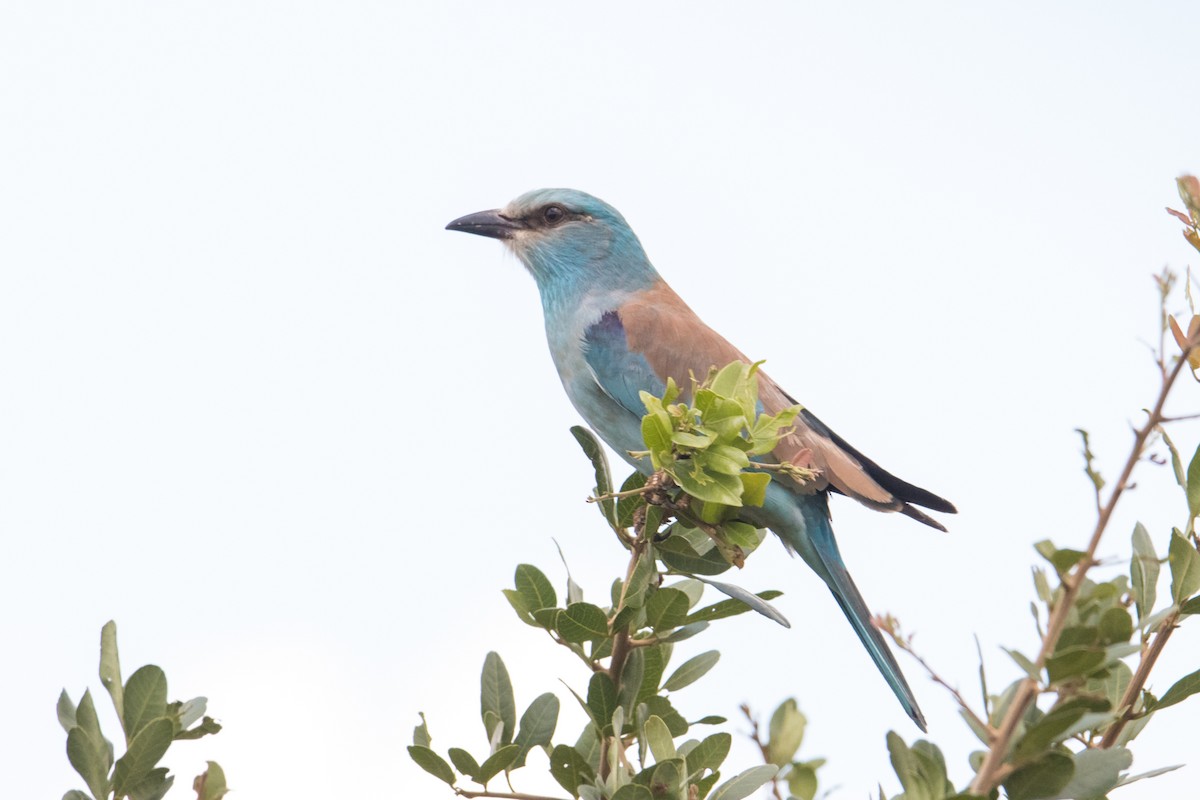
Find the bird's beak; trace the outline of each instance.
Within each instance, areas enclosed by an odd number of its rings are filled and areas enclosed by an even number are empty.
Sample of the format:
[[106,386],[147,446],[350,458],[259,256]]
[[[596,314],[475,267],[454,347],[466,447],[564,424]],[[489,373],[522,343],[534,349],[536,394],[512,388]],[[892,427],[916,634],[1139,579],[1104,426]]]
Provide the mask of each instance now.
[[489,210],[467,215],[454,220],[446,226],[446,230],[459,231],[499,239],[508,239],[513,237],[516,232],[527,227],[524,222],[504,217],[499,210]]

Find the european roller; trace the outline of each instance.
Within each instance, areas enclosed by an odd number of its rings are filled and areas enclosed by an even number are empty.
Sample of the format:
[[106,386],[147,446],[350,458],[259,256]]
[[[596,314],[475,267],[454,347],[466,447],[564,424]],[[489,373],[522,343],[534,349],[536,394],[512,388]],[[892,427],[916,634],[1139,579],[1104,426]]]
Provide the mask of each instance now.
[[[679,297],[653,267],[635,233],[616,209],[591,195],[571,189],[541,189],[524,194],[501,209],[479,212],[452,221],[446,229],[501,239],[531,273],[539,290],[550,352],[569,399],[597,435],[638,470],[650,472],[648,460],[633,459],[628,452],[644,450],[640,424],[645,411],[639,390],[662,396],[668,377],[684,388],[696,377],[746,356],[705,323]],[[771,480],[763,507],[741,511],[746,521],[771,530],[823,580],[907,713],[923,731],[926,724],[915,698],[881,633],[872,625],[870,611],[845,566],[830,524],[829,493],[842,494],[878,511],[899,512],[942,531],[944,527],[915,507],[954,514],[955,506],[935,494],[897,478],[870,460],[805,409],[773,454],[780,460],[818,469],[817,480],[802,485],[786,479]],[[770,378],[759,371],[760,403],[772,415],[797,403]]]

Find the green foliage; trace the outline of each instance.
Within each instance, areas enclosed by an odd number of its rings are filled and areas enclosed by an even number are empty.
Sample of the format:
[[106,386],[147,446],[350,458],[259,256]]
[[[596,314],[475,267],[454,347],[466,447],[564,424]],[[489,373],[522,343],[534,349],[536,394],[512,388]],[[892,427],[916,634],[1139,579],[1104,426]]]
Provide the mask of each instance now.
[[[205,714],[206,698],[199,697],[186,702],[167,703],[168,692],[166,675],[158,666],[146,665],[137,670],[122,684],[115,623],[110,621],[102,628],[99,676],[109,694],[121,725],[125,744],[124,754],[116,759],[113,745],[102,733],[90,691],[85,690],[77,707],[64,689],[57,702],[57,718],[67,734],[67,757],[91,793],[73,789],[64,795],[64,800],[162,800],[175,781],[166,768],[157,766],[174,741],[199,738],[219,732],[221,726]],[[219,800],[226,792],[224,773],[215,762],[208,762],[208,768],[193,784],[200,800]]]
[[[543,631],[553,643],[568,650],[585,666],[586,685],[568,687],[587,719],[584,729],[565,739],[558,723],[560,701],[551,693],[541,694],[516,722],[516,701],[507,669],[498,652],[486,654],[480,680],[480,710],[485,736],[483,750],[452,746],[442,753],[434,749],[424,716],[415,728],[409,755],[425,771],[458,790],[464,778],[485,788],[502,773],[508,782],[540,752],[554,780],[571,796],[591,800],[744,798],[783,774],[804,800],[813,798],[820,760],[794,761],[804,730],[804,719],[791,700],[773,715],[770,745],[773,762],[735,773],[722,782],[721,769],[733,739],[725,732],[697,736],[700,726],[725,723],[724,717],[710,714],[690,724],[672,704],[673,694],[688,690],[712,672],[721,657],[716,650],[702,651],[672,668],[673,645],[704,633],[711,623],[753,610],[786,626],[787,621],[769,602],[779,591],[751,592],[741,587],[700,576],[724,571],[756,548],[766,533],[725,515],[727,506],[703,502],[662,477],[649,482],[636,473],[622,484],[622,497],[611,492],[613,481],[603,452],[588,430],[571,430],[593,467],[599,511],[629,553],[624,577],[613,582],[605,603],[584,599],[584,591],[569,579],[565,603],[543,570],[528,564],[519,565],[504,595],[520,622]],[[705,449],[715,458],[707,463],[724,468],[720,447],[739,437],[743,456],[769,451],[789,416],[765,420],[754,415],[757,401],[753,368],[743,365],[737,370],[719,372],[696,395],[702,410],[682,412],[673,402],[662,406],[673,426],[686,417],[688,438],[664,456],[677,466]],[[760,502],[768,475],[758,474],[739,486],[738,502]],[[719,602],[700,605],[707,588],[726,596]],[[737,403],[737,415],[726,401]]]
[[691,392],[693,405],[678,401],[682,392],[671,379],[662,399],[642,391],[641,398],[648,412],[642,419],[642,432],[653,468],[668,474],[690,496],[704,502],[705,522],[717,523],[727,515],[729,509],[748,505],[761,505],[769,475],[744,472],[751,467],[751,458],[769,454],[800,411],[799,407],[789,408],[775,415],[758,414],[757,365],[734,362],[710,375]]

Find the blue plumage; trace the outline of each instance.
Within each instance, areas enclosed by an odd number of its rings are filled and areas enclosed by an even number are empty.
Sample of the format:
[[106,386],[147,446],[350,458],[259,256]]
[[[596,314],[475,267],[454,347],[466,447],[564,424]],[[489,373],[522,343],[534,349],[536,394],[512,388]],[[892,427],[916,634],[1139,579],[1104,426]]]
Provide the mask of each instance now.
[[[446,227],[504,240],[534,277],[541,297],[550,352],[569,399],[595,432],[634,467],[648,472],[648,464],[630,459],[627,451],[644,449],[639,428],[644,408],[638,394],[643,390],[661,396],[668,376],[685,387],[690,375],[703,376],[712,367],[747,358],[698,318],[658,275],[629,225],[614,208],[592,196],[571,189],[543,189],[525,194],[504,208],[461,217]],[[763,508],[743,510],[746,520],[771,529],[824,581],[882,674],[910,717],[924,730],[926,725],[913,695],[844,564],[830,525],[828,493],[843,494],[879,511],[897,511],[944,531],[943,527],[914,506],[953,513],[954,505],[881,469],[805,409],[775,451],[775,457],[818,469],[818,480],[802,485],[772,480]],[[765,410],[772,414],[796,402],[766,375],[759,373],[760,397]]]

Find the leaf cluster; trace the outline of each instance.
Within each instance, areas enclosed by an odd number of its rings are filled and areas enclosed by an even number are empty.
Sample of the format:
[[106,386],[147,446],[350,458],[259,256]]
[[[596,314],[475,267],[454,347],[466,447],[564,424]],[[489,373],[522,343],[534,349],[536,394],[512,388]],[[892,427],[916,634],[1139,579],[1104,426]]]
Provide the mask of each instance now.
[[[516,704],[508,674],[498,653],[488,653],[481,676],[481,714],[488,750],[476,755],[454,746],[443,756],[431,748],[427,723],[417,726],[409,753],[421,767],[464,794],[490,796],[489,782],[503,774],[507,781],[538,750],[547,758],[551,775],[571,796],[588,800],[633,800],[655,798],[739,800],[775,778],[782,764],[768,763],[742,771],[721,783],[721,768],[733,740],[729,733],[697,734],[697,727],[723,724],[726,718],[713,714],[689,721],[673,706],[673,696],[706,676],[720,660],[717,650],[704,651],[671,668],[675,645],[705,632],[712,623],[753,610],[781,624],[788,621],[768,602],[781,594],[777,591],[754,592],[709,578],[731,567],[722,546],[753,551],[766,533],[733,519],[722,523],[718,537],[714,526],[695,518],[677,519],[689,510],[680,487],[661,482],[655,488],[637,472],[614,494],[608,464],[595,437],[582,428],[571,429],[594,468],[600,512],[630,552],[625,576],[614,581],[602,601],[589,602],[569,574],[562,598],[549,578],[534,565],[520,564],[504,596],[522,623],[541,630],[586,666],[586,686],[568,689],[587,719],[582,730],[564,740],[557,735],[559,704],[554,694],[539,695],[517,722]],[[814,783],[818,761],[792,768],[798,783]],[[726,599],[702,605],[706,586],[726,595]],[[480,790],[464,790],[458,784],[464,778],[482,786]],[[800,744],[796,737],[788,759]],[[736,382],[729,392],[745,388]]]
[[[110,696],[124,735],[124,754],[114,760],[114,746],[102,733],[90,689],[85,691],[77,706],[64,689],[57,703],[58,719],[67,734],[67,756],[72,766],[84,781],[89,791],[71,790],[64,795],[64,800],[162,800],[175,781],[167,768],[157,766],[173,742],[198,738],[219,732],[222,727],[205,713],[207,701],[203,696],[184,702],[168,702],[167,679],[162,669],[153,665],[144,665],[122,682],[114,621],[108,621],[101,631],[100,679]],[[216,762],[208,762],[208,770],[196,779],[194,787],[200,800],[219,800],[226,793],[224,773]]]
[[[1178,679],[1159,699],[1145,686],[1150,669],[1169,636],[1185,618],[1200,612],[1200,556],[1193,536],[1174,528],[1166,557],[1156,552],[1149,531],[1139,522],[1132,533],[1129,570],[1102,582],[1081,576],[1077,590],[1069,594],[1065,588],[1086,556],[1083,551],[1057,547],[1047,539],[1034,546],[1048,566],[1032,570],[1037,602],[1031,604],[1040,639],[1047,640],[1042,624],[1070,596],[1062,629],[1042,664],[1016,650],[1005,650],[1025,676],[995,695],[989,695],[982,665],[980,671],[986,713],[980,717],[964,707],[962,716],[982,744],[991,747],[1025,680],[1034,681],[1042,702],[1029,705],[1013,731],[1001,772],[1005,796],[1011,800],[1035,800],[1039,798],[1103,798],[1114,788],[1177,768],[1172,766],[1133,776],[1126,773],[1134,758],[1129,746],[1156,713],[1200,692],[1200,670]],[[978,796],[956,790],[948,779],[942,752],[929,741],[918,741],[910,747],[894,733],[888,736],[889,751],[906,799],[963,800]],[[1171,451],[1176,477],[1187,502],[1189,532],[1200,510],[1200,448],[1185,471],[1173,443],[1164,437]],[[1157,592],[1162,564],[1169,565],[1171,595],[1160,605]],[[1085,471],[1098,488],[1103,485],[1085,436]],[[970,757],[972,768],[979,770],[986,754],[979,750]],[[1137,656],[1136,669],[1126,662]]]
[[[801,409],[797,405],[773,415],[760,413],[757,373],[759,365],[734,362],[712,373],[691,391],[691,404],[681,401],[681,389],[670,378],[662,399],[644,391],[639,394],[647,412],[642,421],[642,434],[653,469],[665,472],[690,496],[704,503],[703,520],[715,523],[729,515],[728,509],[762,505],[770,475],[750,469],[781,469],[784,465],[767,463],[761,458],[772,452]],[[806,472],[790,464],[791,471],[803,478]]]
[[[738,587],[716,584],[736,597],[700,607],[704,583],[689,577],[666,586],[654,565],[652,547],[647,544],[625,579],[612,585],[608,604],[601,606],[585,602],[581,589],[569,579],[564,603],[545,574],[532,565],[520,564],[514,573],[514,588],[503,590],[516,615],[525,624],[545,630],[555,642],[571,651],[590,669],[586,689],[570,690],[588,720],[574,739],[555,741],[559,708],[558,698],[549,692],[533,700],[518,722],[511,681],[499,654],[488,653],[481,676],[481,716],[489,748],[481,759],[460,748],[448,749],[449,762],[432,749],[425,718],[415,731],[410,754],[423,769],[454,786],[460,775],[486,788],[490,780],[523,767],[530,751],[543,751],[554,779],[575,798],[618,798],[661,797],[732,798],[745,796],[774,776],[776,767],[743,773],[719,787],[720,769],[732,741],[727,732],[687,739],[697,726],[718,725],[726,720],[713,714],[690,722],[672,705],[672,696],[705,676],[719,661],[719,652],[710,650],[691,657],[669,671],[675,644],[702,633],[712,623],[753,609],[774,611],[766,601],[781,594],[771,590],[754,595]],[[603,666],[621,646],[627,648],[617,676]]]

